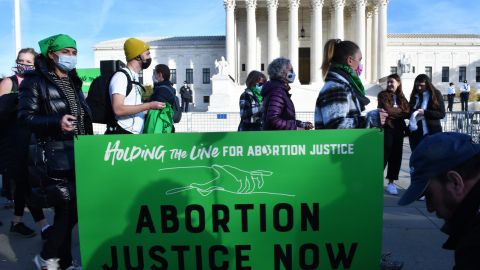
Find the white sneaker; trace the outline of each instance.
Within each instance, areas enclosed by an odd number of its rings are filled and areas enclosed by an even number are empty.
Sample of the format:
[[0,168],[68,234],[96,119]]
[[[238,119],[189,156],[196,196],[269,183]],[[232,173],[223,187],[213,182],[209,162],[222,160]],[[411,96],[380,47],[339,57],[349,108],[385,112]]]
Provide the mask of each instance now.
[[391,183],[390,182],[387,186],[386,190],[387,192],[388,193],[392,195],[397,195],[398,193],[397,189],[395,184]]
[[57,258],[53,258],[46,260],[42,259],[40,255],[36,255],[33,260],[38,270],[60,270],[59,263],[58,265],[59,259]]

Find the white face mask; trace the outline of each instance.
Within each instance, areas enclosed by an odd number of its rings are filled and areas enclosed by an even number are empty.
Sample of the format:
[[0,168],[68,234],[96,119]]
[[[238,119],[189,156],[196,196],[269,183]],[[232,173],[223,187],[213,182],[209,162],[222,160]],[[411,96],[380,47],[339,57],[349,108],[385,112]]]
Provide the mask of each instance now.
[[58,62],[56,63],[59,68],[64,71],[68,72],[72,70],[76,67],[77,61],[77,57],[73,55],[72,56],[68,55],[60,54],[58,56]]
[[286,76],[286,80],[290,83],[293,83],[295,80],[296,74],[293,72],[288,72]]
[[158,82],[158,80],[156,78],[155,74],[152,75],[152,80],[154,84]]

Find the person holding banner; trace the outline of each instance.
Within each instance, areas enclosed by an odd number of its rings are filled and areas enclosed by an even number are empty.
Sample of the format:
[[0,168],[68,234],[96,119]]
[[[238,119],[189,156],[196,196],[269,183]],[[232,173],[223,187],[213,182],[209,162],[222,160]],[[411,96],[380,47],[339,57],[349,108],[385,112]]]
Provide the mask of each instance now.
[[[58,34],[39,41],[41,53],[35,60],[35,72],[27,75],[19,90],[19,117],[33,132],[38,142],[31,148],[30,157],[36,167],[32,169],[31,177],[41,179],[43,192],[36,193],[32,188],[32,195],[43,196],[41,201],[48,207],[53,207],[55,212],[54,223],[40,254],[35,256],[34,262],[39,270],[49,269],[66,269],[72,265],[71,244],[72,229],[77,222],[77,213],[75,189],[75,170],[73,162],[73,139],[78,135],[93,134],[90,110],[86,103],[81,88],[82,82],[76,73],[77,51],[76,41],[66,34]],[[42,153],[39,158],[36,153]]]
[[385,168],[388,164],[387,175],[388,184],[386,189],[389,194],[396,195],[398,194],[394,181],[398,179],[402,158],[404,136],[406,128],[405,119],[407,119],[409,115],[409,104],[403,93],[401,81],[399,74],[392,74],[387,77],[387,88],[378,94],[378,108],[384,109],[388,114],[384,127],[384,166]]
[[295,81],[295,76],[290,60],[282,57],[275,59],[268,65],[268,72],[270,80],[263,85],[261,93],[263,99],[264,113],[263,130],[291,130],[302,129],[309,130],[313,128],[313,124],[309,122],[304,122],[296,119],[294,104],[291,99],[290,88],[289,84]]
[[[25,206],[29,208],[31,214],[41,231],[42,238],[46,238],[49,227],[48,223],[41,208],[27,202],[29,190],[27,161],[28,151],[28,146],[30,139],[30,131],[23,126],[17,119],[18,91],[20,85],[23,81],[26,73],[35,71],[34,63],[35,57],[38,55],[33,48],[24,48],[19,51],[16,60],[15,74],[2,80],[0,84],[1,117],[2,140],[4,139],[6,143],[2,149],[2,155],[5,155],[6,169],[3,181],[12,181],[13,187],[14,215],[10,229],[10,233],[25,237],[32,237],[36,235],[35,231],[28,227],[22,222]],[[2,101],[10,99],[9,104],[6,104]]]
[[266,76],[259,71],[254,70],[249,73],[246,80],[246,85],[247,87],[243,93],[241,94],[239,103],[240,107],[240,115],[241,119],[239,124],[238,131],[257,131],[262,130],[263,122],[263,110],[262,106],[263,98],[261,94],[262,87],[266,80]]
[[440,120],[444,118],[446,114],[444,101],[441,92],[433,86],[429,77],[425,74],[420,74],[415,78],[414,85],[409,101],[410,107],[410,115],[409,128],[410,132],[409,137],[409,141],[411,150],[414,151],[417,146],[427,135],[431,135],[442,131],[441,121]]
[[[324,56],[322,66],[322,73],[324,77],[325,83],[319,94],[316,102],[315,115],[315,129],[339,129],[366,128],[368,124],[367,118],[361,115],[370,101],[366,96],[364,87],[360,78],[363,69],[362,60],[362,53],[357,44],[351,41],[343,41],[339,39],[329,39],[325,45],[324,50]],[[382,109],[378,109],[378,113],[375,111],[376,117],[380,123],[375,123],[376,127],[383,125],[387,116],[386,112]]]
[[480,145],[473,142],[471,136],[459,133],[447,132],[430,135],[424,138],[413,152],[410,158],[411,184],[397,203],[401,205],[408,205],[425,195],[428,212],[435,212],[438,217],[446,221],[441,230],[449,236],[442,248],[455,251],[455,265],[452,269],[480,269],[480,216],[479,212],[480,204],[480,155]]

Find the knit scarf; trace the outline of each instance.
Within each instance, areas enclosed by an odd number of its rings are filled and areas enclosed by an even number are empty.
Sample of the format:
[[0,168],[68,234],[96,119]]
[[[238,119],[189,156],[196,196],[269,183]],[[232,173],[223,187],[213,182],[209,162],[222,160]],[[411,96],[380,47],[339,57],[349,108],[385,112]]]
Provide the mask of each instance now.
[[256,87],[258,86],[253,86],[251,89],[252,93],[256,96],[260,104],[262,103],[263,99],[263,98],[260,93],[260,89],[258,88]]
[[351,67],[345,64],[342,64],[332,63],[332,67],[337,68],[343,71],[350,76],[353,85],[358,92],[359,93],[363,96],[365,96],[365,90],[360,78],[358,76]]

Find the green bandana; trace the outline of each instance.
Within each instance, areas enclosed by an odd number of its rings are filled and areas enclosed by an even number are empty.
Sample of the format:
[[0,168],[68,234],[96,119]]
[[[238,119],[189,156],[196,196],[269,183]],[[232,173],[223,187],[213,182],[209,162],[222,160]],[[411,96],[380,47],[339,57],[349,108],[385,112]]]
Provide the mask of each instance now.
[[345,64],[340,64],[332,63],[332,67],[337,68],[347,73],[351,78],[355,88],[356,88],[359,93],[363,96],[365,96],[365,90],[360,78],[358,76],[351,67]]
[[76,49],[76,41],[69,36],[64,34],[59,34],[44,39],[38,42],[40,48],[41,54],[47,57],[48,51],[57,51],[66,48],[72,48]]
[[260,93],[260,89],[256,86],[252,87],[251,89],[253,93],[257,98],[260,104],[261,102],[262,104],[263,98]]

